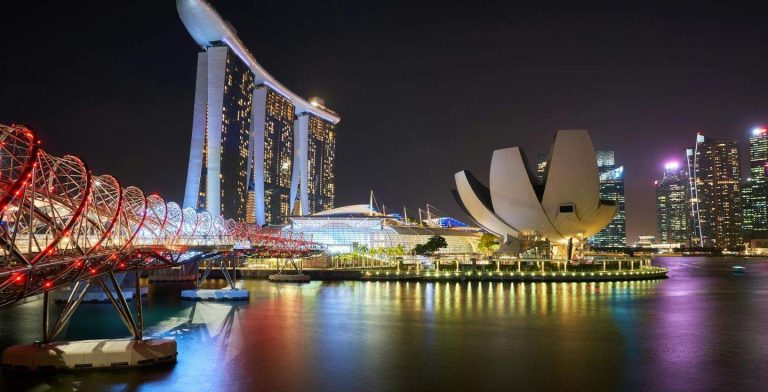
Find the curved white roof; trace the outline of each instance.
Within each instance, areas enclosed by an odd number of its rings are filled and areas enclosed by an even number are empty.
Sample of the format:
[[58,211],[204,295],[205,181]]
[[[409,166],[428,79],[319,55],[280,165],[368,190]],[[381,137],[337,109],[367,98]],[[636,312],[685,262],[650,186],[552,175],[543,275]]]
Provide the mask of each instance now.
[[514,237],[518,237],[518,230],[500,219],[492,209],[490,198],[490,192],[469,172],[465,170],[455,173],[455,179],[457,186],[456,192],[457,200],[468,215],[473,218],[477,224],[489,231],[495,233],[500,236],[509,235]]
[[369,204],[359,204],[357,205],[352,205],[339,207],[311,214],[311,216],[320,217],[329,216],[371,216],[384,217],[386,216],[375,211],[371,211]]
[[503,221],[518,230],[524,232],[532,232],[539,231],[547,238],[557,238],[562,237],[551,224],[532,185],[521,150],[517,147],[494,150],[492,157],[489,184],[493,210]]
[[334,124],[338,123],[341,119],[338,115],[313,104],[289,90],[268,73],[256,60],[237,36],[235,31],[230,24],[226,22],[206,0],[176,0],[177,10],[183,23],[194,40],[203,48],[210,47],[212,42],[220,41],[228,45],[233,51],[251,70],[254,74],[256,84],[264,84],[290,100],[296,108],[296,113],[308,112]]
[[516,147],[496,150],[493,155],[490,177],[490,191],[465,171],[455,173],[455,179],[460,203],[471,217],[488,230],[498,234],[506,233],[516,235],[511,229],[522,232],[539,232],[551,241],[566,242],[572,238],[585,238],[593,236],[609,223],[617,211],[617,205],[599,199],[599,180],[594,148],[587,130],[564,130],[557,133],[549,162],[543,193],[538,187],[528,170],[520,149]]

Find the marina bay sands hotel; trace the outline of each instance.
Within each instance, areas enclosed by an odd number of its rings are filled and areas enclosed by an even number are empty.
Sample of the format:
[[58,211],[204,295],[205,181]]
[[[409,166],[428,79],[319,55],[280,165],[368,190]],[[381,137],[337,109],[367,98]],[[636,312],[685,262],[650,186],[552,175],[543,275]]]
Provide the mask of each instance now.
[[204,0],[176,0],[177,9],[183,23],[192,37],[202,49],[198,56],[190,154],[183,207],[205,208],[213,215],[261,224],[283,223],[287,215],[301,215],[333,208],[335,195],[334,176],[336,125],[340,120],[339,115],[324,106],[321,100],[308,101],[285,88],[261,66],[240,40],[231,26]]

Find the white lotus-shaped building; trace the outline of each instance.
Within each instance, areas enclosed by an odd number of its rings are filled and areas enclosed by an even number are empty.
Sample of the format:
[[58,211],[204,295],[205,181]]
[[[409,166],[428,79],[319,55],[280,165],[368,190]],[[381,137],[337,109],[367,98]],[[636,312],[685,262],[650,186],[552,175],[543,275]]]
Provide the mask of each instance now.
[[599,178],[595,152],[587,130],[564,130],[558,132],[550,152],[542,182],[538,181],[536,175],[528,167],[523,151],[518,147],[495,150],[493,154],[490,173],[490,186],[486,187],[468,171],[464,170],[455,174],[456,188],[454,195],[465,212],[481,227],[506,239],[536,234],[542,236],[554,244],[567,244],[573,240],[580,241],[597,233],[609,223],[617,211],[617,207],[613,201],[599,200]]

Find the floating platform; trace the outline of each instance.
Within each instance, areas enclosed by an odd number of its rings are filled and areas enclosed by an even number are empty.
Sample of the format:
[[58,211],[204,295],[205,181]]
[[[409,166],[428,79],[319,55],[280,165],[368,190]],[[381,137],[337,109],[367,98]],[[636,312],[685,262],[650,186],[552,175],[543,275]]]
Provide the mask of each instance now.
[[[99,290],[100,291],[90,291],[86,293],[82,301],[84,303],[109,303],[110,301],[104,292]],[[62,303],[67,301],[70,294],[69,290],[57,290],[52,293],[53,300],[58,303]],[[132,288],[121,288],[124,298],[128,301],[132,301],[134,296],[134,292]],[[149,287],[141,287],[141,296],[144,297],[148,296]],[[116,291],[110,291],[115,299],[117,296]]]
[[275,282],[282,282],[303,283],[308,283],[311,279],[309,275],[303,274],[272,274],[274,275],[269,275],[268,280]]
[[192,289],[182,290],[181,295],[182,299],[192,300],[215,301],[249,300],[249,290],[225,288],[223,289]]
[[147,339],[140,341],[129,339],[112,339],[65,342],[54,342],[46,344],[32,344],[11,346],[2,353],[2,367],[7,370],[38,371],[73,370],[115,368],[125,368],[163,364],[175,363],[177,355],[177,345],[174,339]]

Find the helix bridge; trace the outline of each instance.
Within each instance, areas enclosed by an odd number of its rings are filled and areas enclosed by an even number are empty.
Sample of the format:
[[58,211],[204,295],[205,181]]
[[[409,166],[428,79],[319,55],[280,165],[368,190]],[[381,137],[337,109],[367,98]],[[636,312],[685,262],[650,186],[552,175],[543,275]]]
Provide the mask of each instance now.
[[78,286],[103,285],[108,277],[115,287],[114,273],[162,269],[199,261],[245,256],[287,258],[306,257],[322,250],[320,245],[292,233],[212,216],[208,212],[184,208],[155,194],[146,195],[138,186],[124,186],[114,177],[107,174],[95,175],[80,158],[70,155],[59,157],[44,152],[37,134],[28,127],[15,125],[0,125],[0,309],[24,298],[75,284],[70,300],[74,303],[85,289]]

